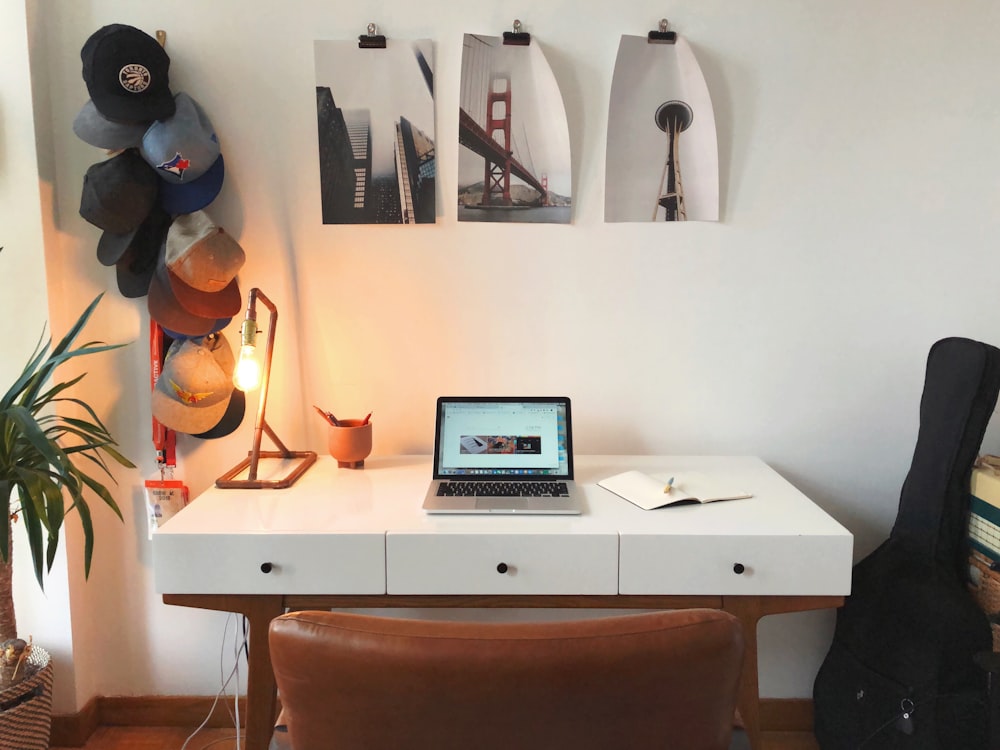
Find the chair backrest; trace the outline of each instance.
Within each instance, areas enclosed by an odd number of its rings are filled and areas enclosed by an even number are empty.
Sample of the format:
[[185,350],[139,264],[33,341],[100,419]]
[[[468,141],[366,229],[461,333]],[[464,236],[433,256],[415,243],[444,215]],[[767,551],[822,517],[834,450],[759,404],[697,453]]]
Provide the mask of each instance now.
[[411,620],[333,612],[294,612],[275,619],[269,628],[271,658],[293,750],[317,750],[330,747],[378,749],[415,748],[535,749],[670,748],[674,750],[723,750],[729,746],[744,649],[743,631],[735,617],[717,610],[693,609],[556,622],[489,623]]

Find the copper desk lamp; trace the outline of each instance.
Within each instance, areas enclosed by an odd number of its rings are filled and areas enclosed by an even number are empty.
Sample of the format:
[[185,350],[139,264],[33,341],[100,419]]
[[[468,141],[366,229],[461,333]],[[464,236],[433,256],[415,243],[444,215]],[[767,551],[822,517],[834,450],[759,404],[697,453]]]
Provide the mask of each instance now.
[[[261,389],[254,432],[253,445],[248,457],[216,480],[215,486],[222,489],[283,489],[291,486],[318,459],[315,451],[292,451],[286,447],[266,421],[265,414],[278,310],[271,300],[256,287],[250,290],[245,318],[241,328],[241,345],[240,354],[234,374],[234,385],[244,391],[252,390],[259,384]],[[255,357],[257,332],[258,334],[256,307],[258,301],[267,308],[270,315],[262,370]],[[285,460],[298,459],[289,472],[282,477],[263,479],[258,477],[260,458]],[[267,434],[278,450],[261,451],[262,433]],[[246,478],[236,478],[245,472]]]

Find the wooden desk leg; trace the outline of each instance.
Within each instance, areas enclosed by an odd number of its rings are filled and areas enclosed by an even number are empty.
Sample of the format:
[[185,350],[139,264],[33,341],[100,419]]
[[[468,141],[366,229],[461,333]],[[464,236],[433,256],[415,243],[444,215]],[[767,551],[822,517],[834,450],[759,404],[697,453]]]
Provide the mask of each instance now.
[[757,626],[758,620],[766,613],[761,609],[758,597],[725,597],[723,609],[737,617],[743,626],[745,642],[744,661],[737,705],[744,724],[745,730],[752,750],[762,750],[763,746],[760,721],[758,671]]
[[248,672],[247,685],[246,750],[268,750],[273,732],[277,706],[276,685],[271,663],[268,639],[268,632],[270,621],[284,612],[283,596],[277,595],[257,595],[163,594],[163,601],[167,604],[243,614],[247,618],[249,625]]
[[745,639],[745,655],[738,702],[738,707],[744,722],[752,750],[762,750],[763,746],[760,723],[757,624],[763,616],[841,607],[845,601],[843,596],[806,595],[788,596],[723,596],[722,609],[736,616],[743,626]]
[[248,662],[246,737],[246,750],[268,750],[273,733],[277,707],[276,684],[269,651],[268,634],[270,621],[284,612],[280,597],[257,597],[243,613],[248,618],[250,641]]

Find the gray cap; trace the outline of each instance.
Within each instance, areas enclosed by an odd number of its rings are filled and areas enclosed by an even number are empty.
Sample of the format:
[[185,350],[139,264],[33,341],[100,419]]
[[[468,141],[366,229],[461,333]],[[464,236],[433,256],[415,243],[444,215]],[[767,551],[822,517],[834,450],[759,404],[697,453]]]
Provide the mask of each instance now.
[[139,146],[150,123],[122,123],[111,120],[100,113],[93,101],[89,99],[77,115],[73,123],[73,131],[84,142],[99,148],[116,151]]

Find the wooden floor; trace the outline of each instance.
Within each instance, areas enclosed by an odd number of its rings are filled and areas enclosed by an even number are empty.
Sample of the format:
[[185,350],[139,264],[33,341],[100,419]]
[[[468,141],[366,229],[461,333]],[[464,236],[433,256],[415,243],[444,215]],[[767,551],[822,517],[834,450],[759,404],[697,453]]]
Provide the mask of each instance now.
[[[180,750],[192,730],[178,728],[100,727],[91,737],[83,750]],[[818,745],[810,733],[771,732],[764,735],[764,750],[818,750]],[[198,733],[188,744],[187,750],[237,750],[233,729],[206,729]],[[51,748],[51,750],[71,750],[68,748]]]
[[[133,727],[99,727],[84,746],[83,750],[179,750],[194,728],[162,727],[153,728]],[[235,733],[232,728],[225,729],[203,729],[187,744],[187,750],[236,750]],[[49,750],[82,750],[58,747],[54,747]]]

